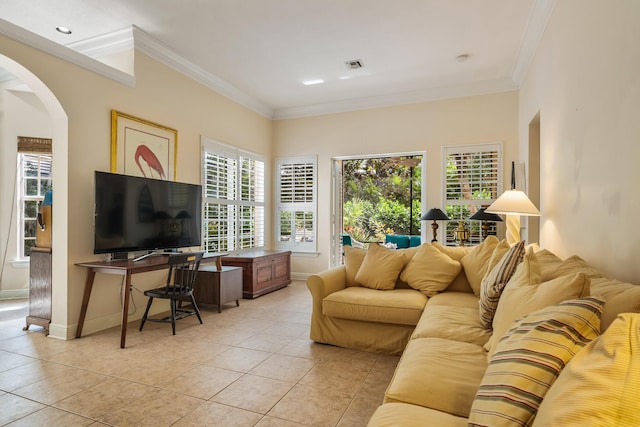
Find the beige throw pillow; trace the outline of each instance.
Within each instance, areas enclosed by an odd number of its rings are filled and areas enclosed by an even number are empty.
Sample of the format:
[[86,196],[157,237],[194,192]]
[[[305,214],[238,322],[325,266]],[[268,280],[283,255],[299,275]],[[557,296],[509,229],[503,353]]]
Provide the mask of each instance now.
[[411,287],[420,291],[427,296],[433,296],[447,288],[460,271],[462,267],[459,261],[454,260],[428,243],[421,245],[413,257],[402,271],[399,278]]
[[521,318],[534,311],[553,305],[558,304],[564,300],[580,298],[589,296],[590,284],[590,278],[583,273],[578,273],[562,277],[536,285],[527,285],[522,283],[512,282],[516,278],[516,272],[503,291],[496,310],[493,321],[493,335],[484,348],[490,352],[490,356],[494,353],[497,341],[501,339],[517,319]]
[[[493,319],[500,297],[505,286],[510,279],[523,258],[524,254],[524,241],[520,241],[509,249],[502,257],[488,274],[484,278],[481,283],[481,288],[479,304],[480,308],[480,318],[482,326],[486,329],[491,329]],[[498,253],[498,245],[494,251],[494,257]]]
[[481,282],[485,275],[494,249],[499,244],[499,240],[494,235],[489,235],[481,244],[473,248],[468,254],[461,258],[460,262],[462,263],[465,274],[475,295],[479,297]]
[[599,334],[600,320],[604,300],[593,297],[571,300],[533,312],[514,324],[507,334],[497,345],[496,351],[491,359],[473,403],[469,418],[469,426],[531,426],[541,401],[562,370],[572,357]]
[[344,246],[345,258],[346,282],[346,286],[360,286],[355,280],[356,275],[360,268],[365,257],[367,253],[366,249],[351,247],[353,246]]
[[433,242],[432,246],[447,255],[454,260],[459,261],[475,247],[465,246],[447,246],[443,245],[438,242]]
[[371,244],[368,249],[361,266],[355,277],[355,281],[363,286],[374,289],[387,290],[393,289],[400,273],[405,264],[405,253],[388,249],[378,244]]

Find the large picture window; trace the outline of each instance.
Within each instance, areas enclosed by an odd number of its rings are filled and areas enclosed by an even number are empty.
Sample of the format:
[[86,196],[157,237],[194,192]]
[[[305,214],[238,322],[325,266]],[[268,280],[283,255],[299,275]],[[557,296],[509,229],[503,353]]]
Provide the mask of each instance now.
[[203,136],[202,140],[203,184],[203,248],[210,252],[227,252],[264,247],[265,243],[265,206],[264,161],[261,156],[219,143]]
[[487,144],[472,146],[456,146],[444,147],[444,174],[445,178],[444,199],[444,204],[447,214],[451,220],[447,222],[446,231],[446,243],[450,245],[456,245],[454,229],[458,226],[458,221],[464,221],[470,231],[469,245],[479,244],[482,240],[481,226],[480,221],[470,221],[469,218],[481,207],[487,207],[497,199],[502,191],[502,143]]
[[315,156],[278,159],[276,163],[277,211],[277,245],[279,249],[290,250],[296,252],[316,252],[316,177],[317,161]]
[[52,158],[51,154],[25,153],[18,153],[19,189],[19,207],[18,220],[20,237],[19,254],[19,259],[24,259],[30,256],[31,250],[36,245],[36,239],[37,217],[39,204],[43,201],[45,194],[52,189],[52,176],[51,172]]

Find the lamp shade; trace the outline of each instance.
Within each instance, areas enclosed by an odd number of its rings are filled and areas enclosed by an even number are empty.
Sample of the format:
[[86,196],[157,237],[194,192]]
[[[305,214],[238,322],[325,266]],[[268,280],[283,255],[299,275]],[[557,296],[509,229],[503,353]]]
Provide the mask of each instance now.
[[506,214],[510,214],[526,216],[539,216],[540,212],[529,199],[524,192],[517,190],[507,190],[492,204],[485,211],[489,213]]
[[423,215],[420,219],[421,220],[450,220],[450,219],[444,212],[437,208],[432,208]]
[[502,218],[496,214],[486,212],[486,208],[479,208],[477,212],[468,219],[472,220],[476,220],[489,221],[495,222],[502,221]]

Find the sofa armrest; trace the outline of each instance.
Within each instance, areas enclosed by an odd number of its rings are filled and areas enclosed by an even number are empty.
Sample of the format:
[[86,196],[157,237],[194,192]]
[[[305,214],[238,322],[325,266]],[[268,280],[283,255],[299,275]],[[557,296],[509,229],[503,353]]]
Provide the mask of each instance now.
[[310,291],[315,302],[319,300],[320,304],[325,297],[332,293],[346,288],[346,268],[343,266],[338,266],[314,275],[309,276],[307,280],[307,286]]

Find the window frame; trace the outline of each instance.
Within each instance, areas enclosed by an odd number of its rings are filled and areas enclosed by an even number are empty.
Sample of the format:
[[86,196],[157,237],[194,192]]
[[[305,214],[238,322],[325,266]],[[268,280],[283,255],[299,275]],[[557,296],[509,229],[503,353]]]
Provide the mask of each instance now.
[[[236,253],[264,248],[266,232],[265,227],[265,213],[266,207],[265,198],[265,162],[263,156],[218,142],[210,138],[202,136],[201,141],[201,164],[202,168],[201,181],[203,188],[202,207],[203,229],[202,248],[212,252],[232,252]],[[219,247],[211,248],[207,230],[210,220],[207,208],[212,205],[226,207],[229,220],[226,225],[226,247],[221,251]],[[226,186],[225,197],[215,197],[211,196],[208,189],[207,154],[212,154],[227,160]],[[254,166],[248,169],[245,168],[247,161]],[[248,180],[242,179],[254,175]]]
[[[288,250],[298,253],[317,253],[317,155],[308,155],[275,159],[276,212],[274,220],[275,224],[276,247],[281,250]],[[307,182],[297,186],[295,174],[293,175],[291,193],[293,198],[296,194],[303,194],[304,201],[283,201],[283,190],[282,169],[287,166],[292,167],[311,167],[311,185]],[[310,238],[303,241],[294,237],[287,241],[281,240],[282,232],[282,216],[285,212],[291,214],[291,229],[293,230],[299,214],[305,216],[303,220],[307,220],[305,214],[310,213],[312,218],[309,222],[311,229]],[[311,200],[307,200],[310,194]],[[308,172],[303,174],[308,176]]]
[[[17,187],[16,191],[18,208],[17,211],[17,252],[16,261],[26,261],[30,259],[30,255],[25,255],[26,247],[26,240],[32,241],[35,248],[37,231],[34,229],[34,236],[26,236],[25,232],[27,221],[35,222],[35,227],[37,227],[37,216],[40,203],[44,200],[45,194],[48,190],[53,188],[52,164],[53,160],[53,155],[49,153],[35,152],[17,152]],[[25,167],[29,157],[33,158],[37,161],[38,167],[36,176],[28,176]],[[37,181],[37,187],[36,195],[25,194],[27,186],[26,181],[28,179]],[[27,211],[25,206],[27,202],[36,202],[36,217],[26,217]],[[49,164],[49,174],[47,178],[43,176],[42,164],[45,159]],[[42,191],[42,183],[44,180],[51,181],[50,185],[46,191]]]
[[[461,218],[452,217],[447,208],[449,206],[468,206],[471,214],[475,213],[476,209],[482,207],[487,207],[491,204],[502,194],[503,188],[503,142],[491,142],[482,144],[472,145],[444,146],[442,151],[443,181],[442,205],[445,212],[451,219],[446,225],[443,235],[445,244],[456,244],[454,231],[458,224],[459,220],[463,220],[470,230],[470,238],[469,245],[475,245],[482,242],[481,229],[481,221],[470,220],[469,217]],[[475,186],[483,186],[484,183],[493,183],[495,190],[492,198],[452,199],[448,198],[449,191],[448,170],[448,162],[449,156],[454,155],[489,153],[495,152],[495,178],[487,181],[474,181]],[[494,227],[493,232],[498,232]]]

